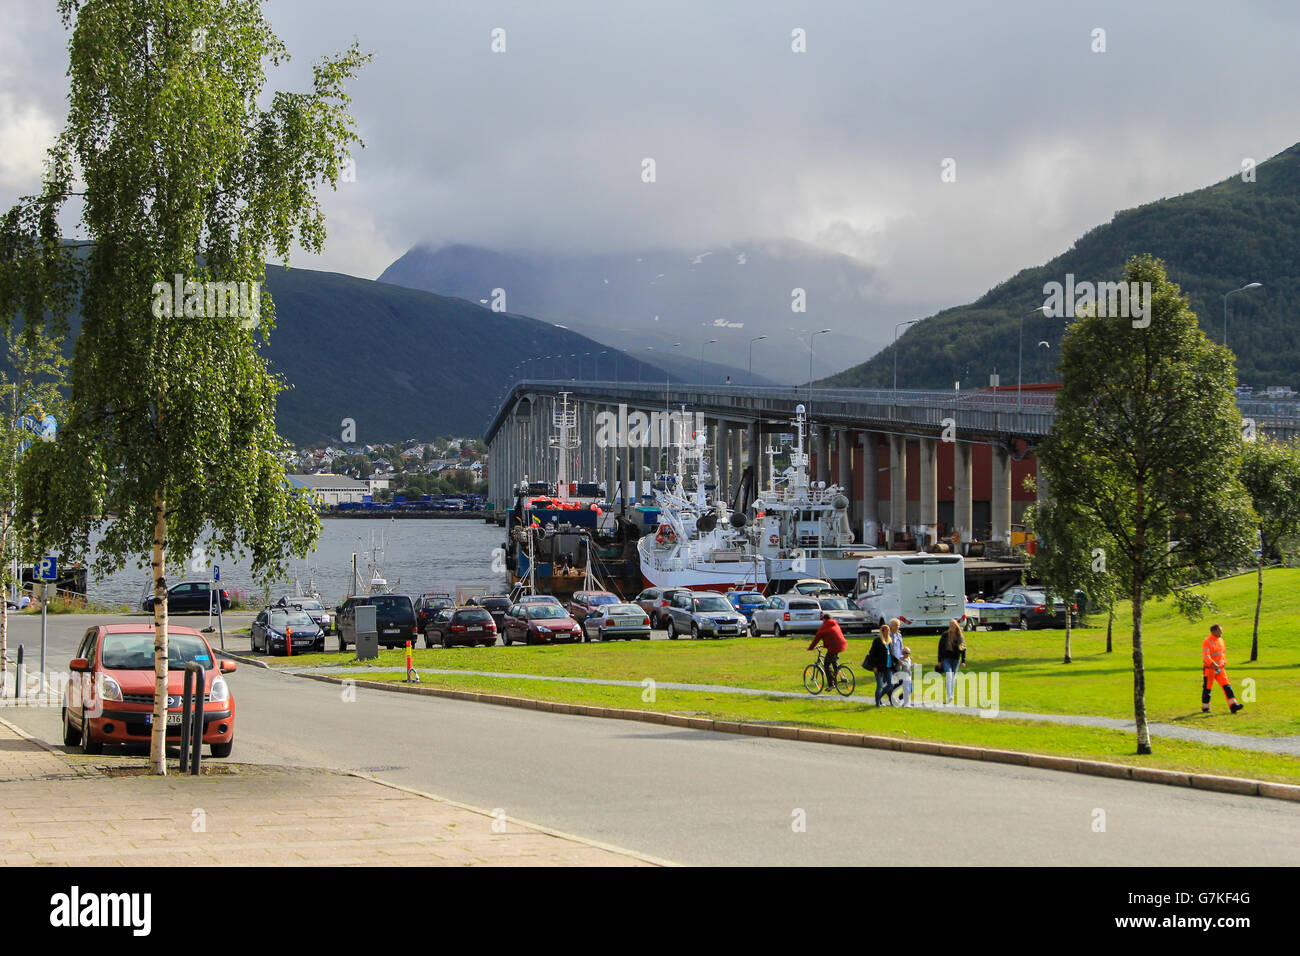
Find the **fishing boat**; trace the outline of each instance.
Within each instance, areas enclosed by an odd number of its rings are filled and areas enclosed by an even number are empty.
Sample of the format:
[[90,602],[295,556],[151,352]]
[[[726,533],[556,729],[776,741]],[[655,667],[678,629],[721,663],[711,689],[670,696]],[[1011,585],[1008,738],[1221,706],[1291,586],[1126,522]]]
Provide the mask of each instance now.
[[629,543],[635,538],[628,521],[619,520],[605,504],[604,490],[599,484],[572,481],[570,468],[581,443],[578,435],[577,412],[564,392],[553,416],[554,433],[549,442],[556,455],[556,479],[554,483],[531,481],[526,476],[515,489],[515,505],[507,511],[508,538],[504,545],[506,566],[513,588],[525,583],[540,592],[567,599],[594,579],[602,582],[604,587],[630,596],[639,585],[634,548]]
[[801,403],[796,407],[795,442],[790,452],[790,465],[779,477],[774,467],[767,470],[772,477],[769,487],[761,491],[753,504],[753,520],[748,530],[752,544],[764,562],[768,593],[779,593],[790,589],[798,579],[819,578],[832,583],[848,594],[856,584],[859,561],[878,552],[873,546],[856,543],[848,514],[849,499],[838,485],[811,481],[809,475],[809,458],[805,448],[807,422],[805,408]]
[[[637,544],[642,582],[649,587],[670,588],[674,587],[723,592],[733,589],[762,589],[766,582],[765,565],[746,531],[744,512],[732,512],[724,500],[709,502],[707,494],[708,476],[705,459],[705,435],[698,434],[691,445],[679,445],[677,473],[653,491],[659,514],[656,533],[643,536]],[[684,471],[688,462],[695,465],[694,488],[687,491]]]

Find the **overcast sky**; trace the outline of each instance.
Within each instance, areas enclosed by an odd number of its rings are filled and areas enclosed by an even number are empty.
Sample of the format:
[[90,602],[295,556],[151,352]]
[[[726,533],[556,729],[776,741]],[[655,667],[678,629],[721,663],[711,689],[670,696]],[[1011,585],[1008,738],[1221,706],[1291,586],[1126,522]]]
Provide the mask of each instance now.
[[[1286,0],[1085,3],[702,0],[520,0],[270,0],[265,10],[295,61],[271,79],[280,88],[302,87],[311,59],[357,40],[376,57],[354,85],[354,111],[367,147],[357,158],[357,179],[325,198],[330,241],[323,257],[298,256],[292,263],[373,278],[415,242],[464,242],[505,249],[575,252],[678,248],[700,252],[723,242],[790,236],[855,256],[877,269],[876,297],[908,309],[967,302],[1023,267],[1042,263],[1120,209],[1199,187],[1236,173],[1244,157],[1262,160],[1299,140],[1300,5]],[[0,208],[37,189],[43,153],[64,119],[66,37],[50,0],[0,0]],[[943,159],[956,159],[956,183],[940,182]],[[655,159],[657,183],[641,182],[642,159]],[[493,28],[505,30],[506,52],[491,52]],[[806,31],[806,52],[791,51],[795,29]],[[1105,53],[1092,52],[1096,28],[1105,29]]]

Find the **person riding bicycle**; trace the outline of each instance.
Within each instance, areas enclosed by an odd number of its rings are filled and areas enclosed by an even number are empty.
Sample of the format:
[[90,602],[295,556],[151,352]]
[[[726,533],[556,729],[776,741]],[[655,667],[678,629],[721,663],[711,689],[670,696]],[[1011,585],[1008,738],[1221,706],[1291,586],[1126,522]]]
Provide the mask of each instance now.
[[838,666],[838,655],[847,648],[847,642],[838,623],[834,620],[828,612],[823,612],[821,625],[808,649],[813,650],[819,643],[825,645],[826,652],[823,664],[829,687],[835,688],[836,684],[835,673]]

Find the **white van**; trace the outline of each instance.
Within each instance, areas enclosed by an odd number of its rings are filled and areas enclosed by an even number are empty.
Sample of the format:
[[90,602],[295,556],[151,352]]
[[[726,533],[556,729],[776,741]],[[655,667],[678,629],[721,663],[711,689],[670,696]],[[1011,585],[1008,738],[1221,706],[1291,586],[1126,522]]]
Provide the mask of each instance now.
[[945,629],[951,619],[961,621],[965,614],[965,595],[964,558],[957,554],[906,553],[877,555],[860,560],[853,600],[875,628],[895,617],[901,620],[904,632],[936,632]]

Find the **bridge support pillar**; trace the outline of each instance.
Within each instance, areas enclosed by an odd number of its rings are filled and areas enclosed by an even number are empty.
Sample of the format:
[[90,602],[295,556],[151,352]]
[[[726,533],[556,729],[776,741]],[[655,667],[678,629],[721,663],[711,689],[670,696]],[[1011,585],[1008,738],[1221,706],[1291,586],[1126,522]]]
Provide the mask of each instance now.
[[720,419],[717,423],[715,435],[715,451],[713,475],[715,482],[715,498],[721,499],[725,497],[730,475],[729,461],[731,444],[730,439],[731,430],[728,422]]
[[920,495],[919,508],[919,533],[924,539],[920,544],[924,549],[930,550],[937,540],[938,506],[937,492],[938,486],[937,439],[923,438],[919,440]]
[[741,441],[742,429],[737,425],[730,429],[729,454],[730,465],[729,470],[729,481],[723,489],[729,500],[743,472],[741,452]]
[[640,497],[643,485],[644,451],[643,447],[639,444],[631,450],[632,464],[632,485],[631,498],[627,504],[628,509],[640,502]]
[[[607,486],[607,497],[610,502],[615,501],[618,490],[619,458],[621,452],[619,440],[606,442],[608,447],[601,450],[604,461],[605,479]],[[617,406],[605,406],[604,410],[616,420],[618,413]]]
[[829,482],[830,478],[829,460],[830,454],[830,428],[826,426],[815,426],[817,441],[817,460],[815,480],[819,482]]
[[[761,473],[761,430],[758,420],[748,424],[746,439],[746,464],[752,471],[756,488],[762,488]],[[751,500],[748,504],[752,504]]]
[[1011,463],[1010,452],[1004,445],[994,444],[992,451],[992,465],[991,540],[1010,546],[1011,537]]
[[973,505],[972,500],[973,472],[972,468],[973,446],[966,442],[957,442],[954,446],[954,530],[958,537],[958,550],[964,554],[967,550],[973,535]]
[[836,482],[846,496],[852,499],[852,480],[851,475],[852,453],[852,447],[849,440],[849,429],[841,428],[836,430],[836,445],[838,458]]
[[879,524],[878,480],[878,456],[877,452],[879,437],[877,433],[868,431],[860,434],[859,439],[863,449],[862,462],[861,509],[862,533],[861,542],[871,546],[876,546],[878,540]]
[[907,440],[905,436],[897,435],[890,435],[890,519],[887,531],[888,546],[893,547],[896,538],[906,531],[907,510]]

